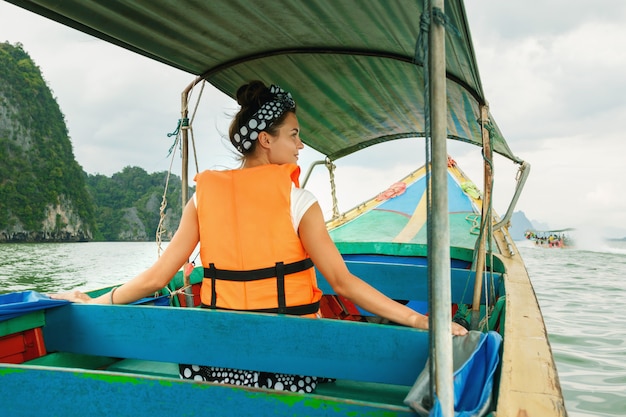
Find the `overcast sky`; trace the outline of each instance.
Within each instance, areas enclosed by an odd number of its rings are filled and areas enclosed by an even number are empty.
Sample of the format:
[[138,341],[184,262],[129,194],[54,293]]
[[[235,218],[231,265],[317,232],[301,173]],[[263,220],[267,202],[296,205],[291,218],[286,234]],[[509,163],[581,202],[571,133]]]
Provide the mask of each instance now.
[[[626,118],[626,3],[622,0],[564,0],[509,2],[498,0],[465,1],[484,90],[493,115],[515,154],[532,164],[531,174],[517,208],[524,211],[531,220],[544,223],[553,228],[575,227],[607,235],[606,228],[614,228],[609,237],[626,237],[626,195],[623,176],[626,147],[622,125]],[[195,77],[75,31],[4,2],[0,2],[0,42],[20,43],[39,67],[65,115],[76,159],[86,172],[110,175],[130,165],[143,167],[148,172],[167,171],[173,162],[173,172],[180,174],[180,158],[167,156],[174,139],[166,135],[175,129],[180,113],[180,93]],[[392,144],[383,152],[376,150],[339,160],[337,172],[339,192],[348,195],[347,200],[339,200],[341,212],[382,190],[417,166],[406,155],[417,154],[420,165],[423,161],[423,141],[412,140],[409,144]],[[193,124],[200,169],[237,166],[225,136],[230,118],[237,110],[234,101],[206,86]],[[496,158],[496,211],[504,214],[515,178],[516,166],[507,160]],[[466,172],[482,187],[482,168],[478,149],[449,141],[448,150]],[[330,211],[326,173],[316,170],[310,184],[329,216]],[[303,170],[321,156],[310,150],[301,155]],[[354,177],[368,186],[355,185]],[[409,153],[399,145],[409,146]]]

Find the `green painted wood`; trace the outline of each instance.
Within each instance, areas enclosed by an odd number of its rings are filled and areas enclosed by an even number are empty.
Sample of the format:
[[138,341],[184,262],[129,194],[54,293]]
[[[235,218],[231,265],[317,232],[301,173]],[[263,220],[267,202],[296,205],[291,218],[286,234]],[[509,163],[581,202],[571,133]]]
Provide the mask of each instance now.
[[[382,242],[334,242],[340,252],[345,255],[354,254],[373,254],[395,256],[402,256],[427,257],[428,248],[426,244],[412,243]],[[460,247],[450,246],[450,258],[470,262],[473,260],[474,250]],[[505,272],[504,264],[498,257],[486,258],[486,265],[491,266],[493,260],[493,271],[500,272]]]
[[131,373],[172,378],[179,378],[179,366],[175,363],[165,362],[149,361],[137,359],[124,359],[114,363],[106,369],[109,371],[116,372]]
[[[373,383],[344,380],[335,380],[332,382],[318,384],[314,394],[330,397],[339,398],[343,400],[353,400],[373,402],[383,404],[391,404],[402,405],[404,399],[410,390],[410,386]],[[175,379],[179,377],[178,370],[178,364],[161,362],[139,360],[133,359],[126,359],[117,362],[107,368],[107,371],[137,374],[142,375],[157,376]]]
[[71,368],[92,369],[105,369],[120,360],[116,358],[62,352],[55,352],[38,358],[33,359],[24,363],[26,365],[48,366],[53,367]]
[[401,404],[389,404],[353,399],[346,400],[313,394],[303,394],[205,383],[201,384],[183,380],[91,371],[77,372],[68,369],[0,364],[0,409],[3,415],[15,417],[48,416],[52,417],[83,416],[95,417],[102,416],[110,417],[177,416],[264,417],[284,416],[301,417],[330,416],[416,416],[409,408]]
[[[404,399],[410,390],[410,386],[374,383],[344,380],[335,380],[332,382],[318,384],[314,394],[330,397],[339,398],[345,400],[353,400],[373,402],[383,404],[391,404],[402,405]],[[178,364],[152,361],[148,361],[132,359],[126,359],[117,362],[107,368],[107,371],[173,378],[179,378],[178,369]]]
[[365,401],[383,404],[391,404],[402,405],[404,399],[409,393],[410,387],[404,386],[341,380],[338,380],[332,383],[319,384],[315,391],[316,394],[326,396],[341,398],[347,400]]
[[277,315],[146,306],[123,306],[71,304],[49,311],[44,334],[48,351],[59,351],[93,355],[167,362],[195,364],[319,376],[349,380],[406,385],[412,385],[425,364],[428,352],[428,332],[405,327]]
[[[87,370],[94,370],[99,369],[111,372],[136,374],[137,375],[179,379],[178,364],[134,359],[126,359],[120,360],[112,358],[58,352],[23,363],[26,365],[68,368],[79,368]],[[318,385],[315,394],[331,397],[388,404],[401,404],[411,388],[407,386],[342,380],[337,380],[330,383],[323,383]]]
[[43,326],[45,322],[44,310],[39,310],[1,322],[0,323],[0,337]]

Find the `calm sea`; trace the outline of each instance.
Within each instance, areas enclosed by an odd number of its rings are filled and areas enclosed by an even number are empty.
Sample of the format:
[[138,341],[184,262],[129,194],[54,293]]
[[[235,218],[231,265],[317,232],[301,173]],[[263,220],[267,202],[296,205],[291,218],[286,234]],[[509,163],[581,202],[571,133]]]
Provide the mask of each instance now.
[[[536,248],[526,242],[520,242],[520,251],[525,261],[544,315],[568,411],[570,417],[599,416],[626,416],[626,278],[626,243],[618,242],[597,245],[593,250],[569,249],[565,250]],[[0,293],[32,289],[42,292],[53,292],[74,289],[92,289],[123,282],[151,265],[159,257],[156,243],[68,243],[64,244],[0,244]]]

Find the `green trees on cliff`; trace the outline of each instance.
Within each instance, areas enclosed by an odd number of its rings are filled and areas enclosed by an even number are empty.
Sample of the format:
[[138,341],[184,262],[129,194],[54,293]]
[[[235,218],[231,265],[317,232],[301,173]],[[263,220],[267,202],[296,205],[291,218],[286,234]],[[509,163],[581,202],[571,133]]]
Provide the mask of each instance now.
[[[87,175],[87,187],[94,201],[97,222],[98,238],[109,241],[119,240],[119,235],[123,232],[125,212],[130,208],[134,208],[144,226],[149,239],[154,239],[160,218],[160,208],[165,190],[166,172],[148,174],[145,170],[139,167],[125,167],[122,171],[114,174],[110,177],[102,175]],[[177,225],[182,212],[181,179],[177,176],[170,176],[166,199],[167,204],[166,211],[172,218],[172,222]]]
[[45,209],[72,202],[72,210],[82,221],[84,230],[87,235],[95,224],[93,206],[86,190],[81,166],[76,162],[63,115],[56,101],[44,80],[39,69],[32,61],[20,44],[13,46],[4,42],[0,47],[0,161],[0,199],[2,205],[0,211],[0,229],[8,229],[20,222],[22,229],[35,232],[41,228],[47,214]]
[[[14,45],[0,42],[0,241],[89,240],[107,240],[134,239],[123,231],[126,224],[123,220],[130,210],[139,218],[147,239],[153,239],[159,222],[159,210],[166,180],[166,172],[150,174],[138,167],[128,167],[110,177],[86,174],[75,159],[64,116],[38,68],[20,44]],[[181,212],[181,181],[177,176],[170,179],[167,193],[168,211],[176,224]],[[63,216],[51,208],[70,215],[69,225]]]

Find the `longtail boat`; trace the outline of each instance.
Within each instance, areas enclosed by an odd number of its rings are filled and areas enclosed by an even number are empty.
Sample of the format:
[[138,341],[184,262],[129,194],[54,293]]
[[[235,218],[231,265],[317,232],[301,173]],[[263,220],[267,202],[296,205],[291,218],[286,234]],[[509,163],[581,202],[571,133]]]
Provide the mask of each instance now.
[[571,236],[571,233],[576,229],[570,228],[564,228],[566,229],[542,230],[537,230],[529,229],[525,231],[524,236],[526,239],[534,243],[536,247],[547,248],[570,248],[574,246],[574,241]]
[[[463,2],[458,0],[327,0],[250,2],[245,0],[118,2],[86,0],[8,0],[20,7],[191,74],[195,78],[183,91],[180,125],[183,153],[188,148],[189,92],[204,81],[233,98],[238,86],[255,78],[280,85],[295,96],[304,143],[326,156],[322,163],[331,171],[339,159],[370,146],[402,138],[425,138],[426,164],[346,213],[333,212],[327,228],[351,271],[391,297],[430,315],[430,332],[386,323],[338,296],[318,273],[319,285],[325,292],[321,319],[195,308],[201,271],[179,272],[161,293],[132,305],[83,305],[57,302],[33,291],[0,295],[0,409],[4,415],[230,416],[423,415],[566,416],[566,411],[544,321],[523,261],[507,230],[508,222],[530,167],[512,152],[491,115],[483,92]],[[332,379],[309,394],[180,380],[177,363],[184,363],[328,377]],[[494,152],[519,165],[520,173],[510,206],[501,218],[492,209]],[[476,145],[483,155],[483,192],[469,180],[446,150],[447,138]],[[471,336],[451,338],[448,325],[454,319],[472,328]],[[183,181],[187,182],[187,161],[183,162]],[[93,296],[108,289],[93,290]]]

